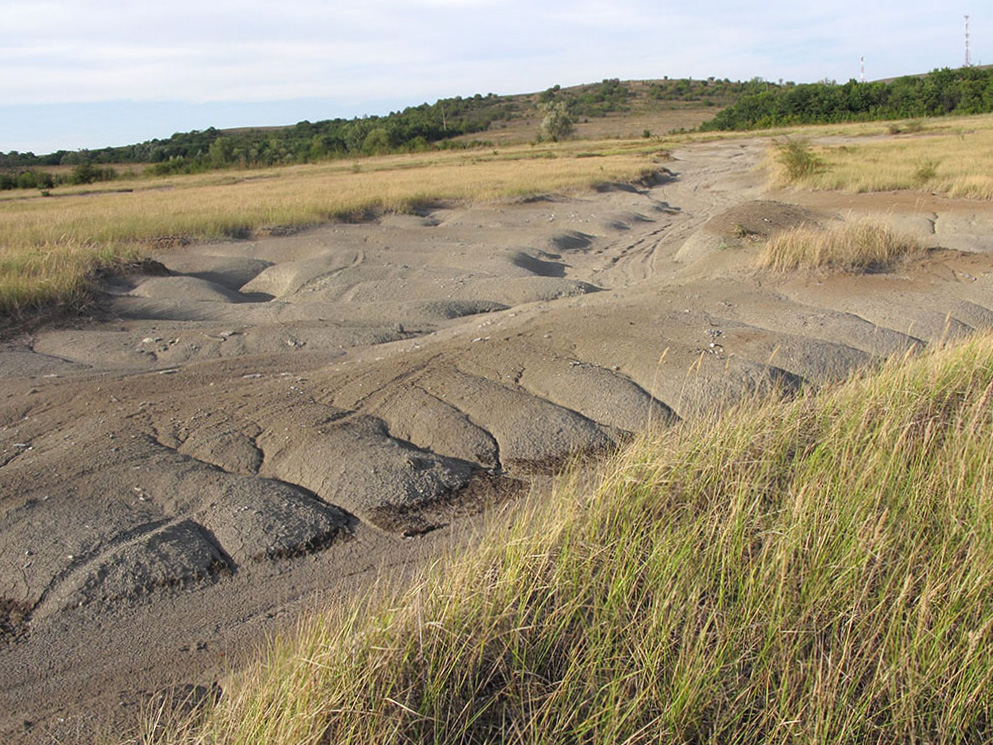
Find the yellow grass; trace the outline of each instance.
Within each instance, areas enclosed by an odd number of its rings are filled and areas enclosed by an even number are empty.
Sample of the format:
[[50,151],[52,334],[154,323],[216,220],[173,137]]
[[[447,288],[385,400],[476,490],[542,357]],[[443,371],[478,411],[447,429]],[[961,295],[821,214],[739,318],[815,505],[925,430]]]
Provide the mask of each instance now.
[[759,257],[759,265],[777,271],[787,271],[802,268],[814,268],[829,267],[848,271],[880,269],[909,254],[920,251],[920,246],[914,239],[897,234],[887,227],[867,220],[863,220],[823,230],[814,226],[802,225],[774,236],[769,240]]
[[205,240],[247,235],[272,228],[299,227],[388,211],[409,211],[426,203],[483,201],[586,188],[603,181],[630,181],[658,166],[657,144],[638,142],[598,147],[596,143],[584,142],[551,147],[398,156],[258,171],[227,171],[194,176],[115,182],[111,191],[105,186],[60,190],[55,197],[0,198],[0,311],[9,313],[30,306],[55,302],[70,302],[81,293],[93,268],[143,248],[179,240]]
[[[865,192],[920,189],[953,197],[993,200],[993,116],[985,116],[924,121],[919,133],[905,123],[877,125],[883,132],[871,138],[814,148],[814,154],[824,162],[824,168],[798,182],[802,186],[815,189]],[[894,129],[912,132],[908,134],[889,134]],[[817,135],[811,130],[804,133],[809,137]]]

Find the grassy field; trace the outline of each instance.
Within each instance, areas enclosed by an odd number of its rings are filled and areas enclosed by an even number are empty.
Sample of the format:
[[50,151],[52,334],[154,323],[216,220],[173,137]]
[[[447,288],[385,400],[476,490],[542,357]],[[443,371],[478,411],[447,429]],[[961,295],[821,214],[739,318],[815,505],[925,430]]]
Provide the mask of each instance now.
[[335,220],[352,219],[386,211],[409,211],[425,204],[490,200],[586,188],[598,182],[633,180],[659,166],[659,144],[642,140],[630,142],[572,142],[564,145],[386,157],[257,171],[225,171],[193,176],[113,182],[112,190],[103,185],[59,190],[55,197],[7,192],[0,199],[0,313],[9,314],[48,304],[86,302],[88,280],[96,268],[132,259],[151,248],[178,242],[246,236],[267,229],[300,227]]
[[770,163],[776,181],[781,184],[792,183],[806,188],[855,192],[920,189],[953,197],[993,200],[993,116],[980,116],[854,126],[850,129],[839,127],[820,127],[794,131],[802,138],[834,134],[848,138],[846,142],[813,148],[812,152],[821,162],[821,167],[799,179],[791,178],[775,152]]
[[988,336],[914,358],[904,358],[833,389],[785,403],[748,403],[720,418],[647,435],[603,465],[592,488],[577,477],[561,479],[555,494],[473,555],[445,563],[414,590],[345,607],[306,622],[297,638],[277,642],[264,662],[226,683],[226,696],[202,721],[166,724],[151,714],[144,743],[363,743],[980,743],[993,739],[993,500],[993,338]]

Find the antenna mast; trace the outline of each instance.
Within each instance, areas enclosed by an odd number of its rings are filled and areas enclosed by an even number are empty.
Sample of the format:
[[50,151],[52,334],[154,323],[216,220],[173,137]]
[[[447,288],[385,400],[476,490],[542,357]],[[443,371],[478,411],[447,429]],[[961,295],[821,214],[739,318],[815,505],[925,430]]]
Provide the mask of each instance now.
[[866,83],[865,72],[865,60],[863,55],[860,59],[860,83]]
[[970,16],[965,14],[965,67],[971,67],[970,44]]

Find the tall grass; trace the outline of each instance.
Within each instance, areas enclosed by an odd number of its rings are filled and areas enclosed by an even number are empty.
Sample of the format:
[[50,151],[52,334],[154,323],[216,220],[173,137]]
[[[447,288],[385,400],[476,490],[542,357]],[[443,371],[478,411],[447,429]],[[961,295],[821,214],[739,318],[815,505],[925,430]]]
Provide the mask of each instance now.
[[862,220],[826,229],[805,225],[798,226],[771,237],[758,257],[759,265],[777,271],[786,271],[804,268],[832,268],[847,271],[879,270],[888,267],[899,259],[920,251],[920,245],[912,238],[897,234],[886,226],[869,220]]
[[95,246],[68,240],[56,245],[43,245],[32,250],[10,251],[0,250],[0,315],[11,316],[42,305],[58,303],[72,310],[81,310],[91,299],[92,282],[99,271],[112,270],[138,258],[140,253],[133,247],[111,245]]
[[228,685],[227,697],[201,721],[149,731],[146,741],[164,743],[888,743],[981,743],[993,736],[993,342],[989,335],[918,359],[902,359],[836,389],[779,404],[750,403],[718,419],[645,436],[605,466],[595,489],[565,479],[551,499],[468,559],[445,564],[418,588],[388,599],[345,607],[307,622],[297,638],[280,642],[256,668]]

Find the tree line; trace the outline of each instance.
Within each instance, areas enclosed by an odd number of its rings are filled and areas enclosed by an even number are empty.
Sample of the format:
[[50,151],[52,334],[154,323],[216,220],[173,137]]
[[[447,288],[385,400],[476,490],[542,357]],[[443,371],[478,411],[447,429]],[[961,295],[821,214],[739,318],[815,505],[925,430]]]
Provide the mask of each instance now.
[[[327,120],[316,122],[303,121],[293,126],[261,129],[220,130],[213,128],[173,134],[169,139],[154,139],[132,145],[77,151],[60,150],[46,155],[13,152],[0,154],[0,170],[7,172],[1,188],[13,188],[9,182],[38,180],[42,187],[59,184],[59,177],[37,172],[38,168],[70,165],[95,167],[112,164],[151,164],[152,173],[193,172],[223,167],[240,166],[250,167],[309,162],[339,156],[370,155],[399,150],[419,150],[438,145],[456,136],[485,131],[494,119],[513,114],[494,94],[465,98],[457,97],[409,108],[383,116]],[[62,183],[72,183],[71,177],[62,177]],[[12,175],[11,169],[29,169]]]
[[700,126],[700,130],[744,130],[807,124],[886,120],[987,113],[993,112],[993,69],[965,67],[956,69],[944,68],[922,76],[908,76],[889,81],[862,83],[851,80],[844,84],[825,82],[784,87],[771,85],[763,90],[751,92],[717,114],[713,120]]
[[[143,164],[152,174],[189,173],[229,167],[256,167],[312,162],[333,158],[466,146],[453,138],[487,131],[494,122],[532,116],[554,104],[565,109],[572,120],[627,112],[639,96],[651,101],[696,102],[724,108],[700,130],[735,130],[818,123],[922,117],[993,112],[993,70],[971,67],[936,70],[928,75],[871,83],[773,83],[757,78],[745,82],[715,79],[665,79],[635,86],[614,79],[566,90],[556,85],[537,95],[504,97],[493,94],[448,98],[381,116],[301,122],[293,126],[258,129],[219,130],[212,127],[119,147],[74,151],[61,150],[45,155],[0,151],[0,189],[42,188],[115,179],[117,172],[110,164]],[[52,174],[42,169],[55,166],[73,166],[69,173]]]

